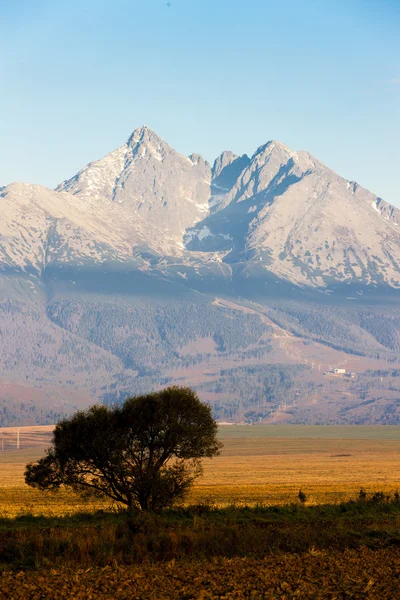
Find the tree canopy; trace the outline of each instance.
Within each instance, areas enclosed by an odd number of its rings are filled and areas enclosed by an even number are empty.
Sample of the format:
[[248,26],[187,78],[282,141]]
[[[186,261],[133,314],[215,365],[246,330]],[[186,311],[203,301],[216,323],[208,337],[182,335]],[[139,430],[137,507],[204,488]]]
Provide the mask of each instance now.
[[28,485],[42,489],[58,489],[65,485],[80,493],[105,496],[132,509],[136,507],[146,510],[158,511],[183,498],[196,478],[201,474],[201,458],[218,455],[221,445],[216,437],[217,425],[211,414],[210,407],[200,402],[198,395],[189,388],[173,386],[160,391],[141,396],[129,398],[122,406],[109,407],[97,405],[61,421],[55,428],[51,446],[38,462],[28,464],[25,473],[25,480]]

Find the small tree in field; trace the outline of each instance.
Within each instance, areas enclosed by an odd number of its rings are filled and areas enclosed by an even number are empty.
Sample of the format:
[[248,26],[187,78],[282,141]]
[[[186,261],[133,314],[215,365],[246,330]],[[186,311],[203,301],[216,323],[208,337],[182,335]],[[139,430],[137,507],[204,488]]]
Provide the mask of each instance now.
[[161,391],[129,399],[120,407],[94,406],[60,422],[55,428],[51,447],[44,458],[35,463],[28,464],[25,473],[25,480],[28,485],[41,489],[58,489],[64,485],[78,492],[108,497],[127,506],[128,510],[137,509],[158,511],[183,498],[196,478],[201,474],[201,458],[218,455],[221,445],[216,438],[217,426],[209,407],[201,403],[196,393],[189,388],[171,387]]

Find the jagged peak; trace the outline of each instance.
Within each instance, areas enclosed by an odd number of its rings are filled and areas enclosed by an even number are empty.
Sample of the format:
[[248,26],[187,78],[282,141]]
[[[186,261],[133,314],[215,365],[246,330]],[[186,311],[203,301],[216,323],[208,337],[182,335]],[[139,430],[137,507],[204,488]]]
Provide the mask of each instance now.
[[221,153],[215,160],[212,169],[213,179],[219,176],[223,170],[225,168],[234,162],[239,157],[231,151],[226,150]]
[[172,148],[159,136],[150,128],[145,125],[134,130],[127,142],[126,147],[129,153],[129,149],[135,154],[139,153],[139,156],[144,156],[148,152],[158,160],[163,160],[167,154],[172,154],[177,157],[192,164],[194,166],[208,166],[208,164],[200,154],[194,153],[189,156],[184,156]]
[[230,171],[234,171],[238,174],[250,163],[250,159],[246,154],[240,155],[242,156],[236,154],[231,151],[224,151],[215,159],[212,169],[212,175],[213,179],[217,179],[225,172]]
[[239,155],[238,155],[233,152],[229,150],[225,150],[221,152],[221,153],[216,159],[214,163],[215,164],[219,162],[225,163],[228,162],[232,162],[238,158],[239,158]]
[[334,178],[339,177],[325,165],[308,152],[302,150],[298,151],[293,150],[281,142],[275,140],[271,140],[257,149],[251,159],[251,164],[258,168],[272,160],[275,162],[283,164],[291,163],[297,168],[305,172],[316,171],[329,171]]
[[252,157],[252,160],[259,158],[257,157],[262,157],[270,155],[273,153],[277,153],[285,155],[289,158],[297,158],[297,152],[293,151],[288,147],[284,144],[276,140],[271,140],[266,143],[260,146],[256,151]]
[[139,143],[150,143],[159,145],[163,145],[167,146],[166,142],[159,136],[149,127],[145,125],[134,130],[127,142],[128,146],[133,146]]

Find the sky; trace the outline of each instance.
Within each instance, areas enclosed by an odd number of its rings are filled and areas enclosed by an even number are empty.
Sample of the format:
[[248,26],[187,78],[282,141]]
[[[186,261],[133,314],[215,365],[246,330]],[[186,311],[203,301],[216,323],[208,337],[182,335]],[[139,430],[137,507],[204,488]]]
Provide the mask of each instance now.
[[297,150],[305,149],[344,177],[354,180],[400,208],[400,0],[157,0],[34,0],[0,0],[0,186],[18,180],[52,187],[124,143],[134,129],[145,123],[182,154],[199,153],[212,162],[223,149],[252,155],[259,146],[274,138]]

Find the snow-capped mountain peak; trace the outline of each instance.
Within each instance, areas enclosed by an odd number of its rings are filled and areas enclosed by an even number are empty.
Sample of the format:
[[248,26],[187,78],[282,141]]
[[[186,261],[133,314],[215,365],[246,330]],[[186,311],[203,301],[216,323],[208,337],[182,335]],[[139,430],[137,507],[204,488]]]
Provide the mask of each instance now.
[[[96,199],[96,203],[117,203],[124,206],[130,218],[135,220],[139,227],[141,222],[144,230],[140,245],[146,237],[146,226],[152,226],[148,230],[149,238],[146,244],[154,248],[152,229],[157,230],[166,238],[166,249],[172,242],[177,250],[182,247],[182,240],[185,230],[203,218],[208,213],[209,204],[211,173],[210,166],[198,155],[184,157],[173,149],[147,126],[135,129],[126,144],[102,159],[88,165],[74,177],[57,187],[57,191],[67,191],[87,201]],[[137,239],[132,239],[133,246],[138,243]]]
[[[256,272],[258,281],[273,276],[296,284],[324,288],[334,282],[366,285],[400,287],[400,212],[356,183],[345,180],[305,151],[294,151],[278,141],[271,141],[259,147],[251,158],[225,151],[216,160],[212,168],[198,153],[184,157],[173,149],[148,127],[140,127],[133,132],[126,143],[103,158],[89,164],[73,177],[59,185],[54,192],[35,186],[15,184],[0,191],[0,263],[9,268],[28,269],[40,273],[51,263],[75,264],[134,263],[135,268],[149,268],[154,274],[164,277],[172,276],[167,264],[173,264],[185,281],[189,281],[186,269],[192,269],[192,287],[212,272],[214,278],[228,279],[241,270]],[[148,265],[150,255],[152,263],[163,264],[163,268]]]

